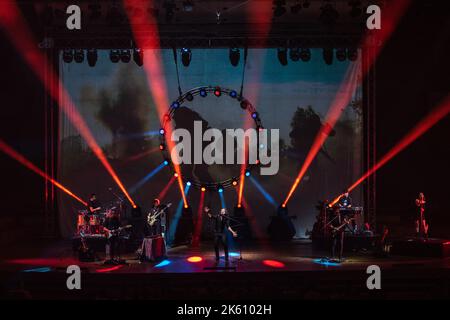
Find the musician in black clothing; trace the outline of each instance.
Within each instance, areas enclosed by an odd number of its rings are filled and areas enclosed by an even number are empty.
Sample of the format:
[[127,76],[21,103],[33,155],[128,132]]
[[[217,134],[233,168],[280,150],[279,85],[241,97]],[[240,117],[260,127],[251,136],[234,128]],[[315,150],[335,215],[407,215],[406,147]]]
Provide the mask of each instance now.
[[338,203],[340,208],[348,209],[352,207],[352,200],[350,196],[348,191],[345,191],[343,195],[340,198]]
[[227,210],[224,208],[221,209],[219,215],[213,215],[209,207],[205,206],[204,210],[205,212],[211,220],[213,225],[214,239],[214,246],[215,250],[216,260],[218,262],[220,258],[219,251],[219,246],[221,243],[224,249],[225,257],[225,261],[228,262],[229,258],[228,247],[227,236],[226,232],[228,231],[232,233],[233,237],[237,237],[237,233],[231,228],[229,223],[229,219],[227,215]]
[[[162,221],[166,219],[165,215],[166,215],[165,211],[164,211],[166,206],[162,205],[161,204],[159,199],[155,198],[153,201],[153,204],[147,217],[147,220],[145,234],[147,236],[154,236],[161,235],[166,230],[163,230],[162,225]],[[151,225],[147,222],[149,222],[149,217],[155,216],[162,210],[163,210],[161,214],[160,215],[156,217],[156,221]]]
[[89,213],[93,214],[96,213],[102,209],[101,205],[97,198],[95,193],[92,193],[88,201],[88,205]]
[[345,225],[342,224],[346,222],[342,217],[338,206],[334,210],[334,216],[330,223],[331,228],[332,248],[332,258],[335,259],[338,252],[339,261],[343,260],[342,259],[344,243],[344,233]]
[[120,218],[118,213],[113,212],[108,214],[105,221],[104,226],[106,233],[107,238],[106,251],[107,258],[109,252],[109,261],[114,262],[116,261],[116,256],[118,252],[119,246],[119,236],[117,232],[120,227],[121,227]]

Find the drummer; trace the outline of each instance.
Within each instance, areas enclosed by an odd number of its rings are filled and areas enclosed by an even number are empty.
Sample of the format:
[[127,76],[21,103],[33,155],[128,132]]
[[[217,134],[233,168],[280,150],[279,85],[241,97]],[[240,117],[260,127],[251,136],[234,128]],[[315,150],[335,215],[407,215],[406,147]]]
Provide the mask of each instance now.
[[102,208],[100,202],[98,201],[95,193],[92,193],[89,199],[88,204],[89,213],[92,214],[94,214],[99,213],[99,212]]

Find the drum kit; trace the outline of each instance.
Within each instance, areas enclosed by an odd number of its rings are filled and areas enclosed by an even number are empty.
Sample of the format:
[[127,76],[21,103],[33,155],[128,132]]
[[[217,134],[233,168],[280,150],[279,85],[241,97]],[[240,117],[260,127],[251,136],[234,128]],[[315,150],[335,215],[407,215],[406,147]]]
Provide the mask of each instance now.
[[78,210],[77,227],[77,233],[87,235],[97,235],[104,234],[104,224],[107,218],[113,215],[120,214],[120,206],[112,206],[101,212],[91,213],[87,210]]

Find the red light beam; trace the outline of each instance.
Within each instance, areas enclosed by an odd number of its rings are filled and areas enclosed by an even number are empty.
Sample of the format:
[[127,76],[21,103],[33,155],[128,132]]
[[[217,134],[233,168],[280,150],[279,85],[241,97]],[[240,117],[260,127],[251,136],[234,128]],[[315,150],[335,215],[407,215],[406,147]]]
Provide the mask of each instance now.
[[[17,6],[13,1],[0,1],[0,23],[6,32],[10,40],[16,48],[18,52],[22,54],[24,59],[44,85],[46,89],[53,99],[58,102],[59,107],[63,110],[68,118],[84,139],[116,183],[125,195],[133,207],[137,207],[117,175],[109,163],[101,148],[97,143],[87,125],[71,99],[57,75],[51,67],[45,55],[38,50],[37,46],[32,34],[26,25],[26,23]],[[46,74],[50,76],[46,82]],[[64,101],[68,104],[60,103]]]
[[368,31],[361,42],[362,52],[372,52],[366,55],[367,58],[362,65],[362,76],[358,79],[351,80],[357,75],[355,67],[356,64],[352,64],[349,69],[339,91],[344,94],[337,94],[329,110],[324,123],[319,131],[303,164],[299,173],[282,205],[284,208],[300,183],[304,175],[328,136],[330,132],[334,127],[342,112],[348,104],[354,91],[371,68],[384,45],[394,31],[402,15],[409,5],[410,0],[401,0],[390,3],[387,7],[383,9],[382,18],[382,30]]
[[399,153],[402,151],[426,132],[437,123],[449,114],[450,110],[450,96],[445,99],[445,101],[437,107],[428,115],[423,119],[411,130],[391,149],[371,168],[360,178],[348,188],[349,193],[350,192],[371,175],[374,173]]
[[42,177],[70,196],[72,197],[85,206],[87,206],[87,203],[71,191],[55,180],[51,178],[40,169],[32,163],[22,155],[16,151],[2,140],[0,138],[0,149],[9,156],[17,161],[26,167]]
[[[149,88],[154,100],[159,117],[162,120],[169,106],[166,84],[164,77],[164,71],[162,67],[162,60],[159,49],[160,49],[159,32],[157,22],[148,10],[143,10],[143,17],[138,17],[133,14],[133,9],[142,7],[142,1],[134,0],[123,0],[123,4],[128,17],[135,41],[140,48],[149,47],[153,50],[147,50],[144,55],[143,60],[143,67],[145,71]],[[174,168],[177,175],[178,185],[183,199],[184,207],[188,207],[187,200],[184,191],[184,185],[182,179],[181,171],[179,165],[174,164]],[[170,121],[166,127],[165,137],[169,152],[173,149],[175,143],[170,139],[173,130]],[[153,1],[149,1],[148,7],[152,6]],[[144,28],[138,28],[144,26]]]

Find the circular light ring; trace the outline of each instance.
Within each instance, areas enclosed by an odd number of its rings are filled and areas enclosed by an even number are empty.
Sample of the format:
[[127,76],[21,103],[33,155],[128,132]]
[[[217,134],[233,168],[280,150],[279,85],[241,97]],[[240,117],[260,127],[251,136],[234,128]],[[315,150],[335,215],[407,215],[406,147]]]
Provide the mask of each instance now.
[[[244,109],[255,124],[255,128],[261,130],[263,127],[260,117],[255,108],[248,99],[242,96],[235,90],[217,86],[201,86],[190,90],[181,95],[170,104],[168,111],[163,117],[163,119],[160,131],[160,143],[165,145],[165,133],[167,132],[166,127],[173,118],[174,113],[182,106],[185,101],[192,102],[196,96],[201,96],[201,92],[206,93],[205,97],[210,94],[217,98],[226,97],[237,100],[239,107],[241,102],[245,102],[246,108]],[[218,192],[218,187],[219,185],[225,189],[227,188],[234,187],[239,184],[240,176],[235,176],[224,180],[213,182],[198,181],[192,177],[189,178],[191,186],[203,191],[203,189]],[[161,150],[166,161],[171,158],[167,147]],[[259,162],[257,159],[257,164],[248,164],[246,171],[251,172],[252,168],[258,166]],[[169,160],[169,164],[173,175],[175,172],[173,163]],[[221,93],[220,97],[214,94],[218,87],[220,89]],[[259,159],[259,152],[258,150],[257,158]],[[258,117],[253,117],[255,113]]]

